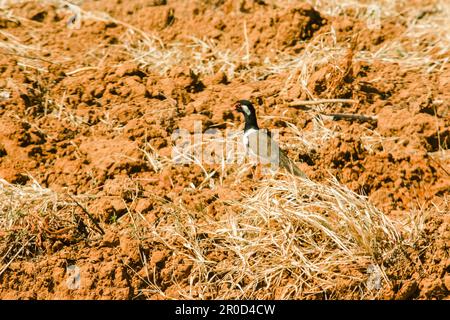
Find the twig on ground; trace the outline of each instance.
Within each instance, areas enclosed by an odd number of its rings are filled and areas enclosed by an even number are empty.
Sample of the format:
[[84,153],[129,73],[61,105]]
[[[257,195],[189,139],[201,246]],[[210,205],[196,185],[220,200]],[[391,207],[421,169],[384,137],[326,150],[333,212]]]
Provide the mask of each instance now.
[[290,107],[302,106],[313,105],[331,103],[349,103],[353,104],[358,103],[358,101],[353,99],[319,99],[317,100],[297,100],[290,103],[289,104]]
[[323,116],[325,116],[332,117],[334,121],[341,120],[355,121],[366,122],[377,122],[377,117],[375,116],[370,116],[354,114],[343,114],[339,113],[329,114],[319,113]]
[[33,56],[22,54],[16,53],[2,52],[2,54],[6,55],[15,56],[27,59],[34,60],[38,60],[51,64],[58,64],[58,63],[51,61],[47,59],[35,56]]
[[91,221],[96,227],[98,232],[103,235],[105,234],[104,230],[101,227],[95,220],[94,218],[85,207],[80,204],[72,195],[68,194],[68,195],[76,204],[79,208],[81,208],[84,213],[88,216]]
[[96,70],[99,68],[95,67],[83,67],[81,68],[80,68],[67,72],[66,75],[70,76],[75,74],[81,72],[92,70]]
[[28,240],[17,252],[5,266],[4,266],[2,270],[0,270],[0,276],[7,270],[10,265],[17,257],[23,250],[36,236],[34,236]]

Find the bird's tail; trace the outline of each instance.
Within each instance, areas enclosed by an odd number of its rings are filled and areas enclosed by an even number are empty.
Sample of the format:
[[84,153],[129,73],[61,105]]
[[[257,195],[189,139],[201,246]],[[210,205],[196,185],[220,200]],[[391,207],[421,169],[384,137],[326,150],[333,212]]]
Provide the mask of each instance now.
[[298,167],[291,159],[284,154],[285,153],[280,152],[280,165],[285,168],[288,172],[296,176],[304,178],[307,178],[307,175],[300,169]]

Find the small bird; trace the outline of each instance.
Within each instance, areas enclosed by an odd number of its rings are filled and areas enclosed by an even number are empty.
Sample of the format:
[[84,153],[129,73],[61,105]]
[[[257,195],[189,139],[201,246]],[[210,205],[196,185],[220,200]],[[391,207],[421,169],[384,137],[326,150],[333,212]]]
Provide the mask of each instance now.
[[270,133],[265,129],[261,129],[258,127],[255,109],[250,101],[246,100],[240,100],[234,104],[235,110],[243,114],[245,119],[245,123],[243,139],[244,144],[248,153],[249,151],[255,156],[264,164],[271,164],[271,166],[282,167],[292,174],[301,177],[306,178],[305,173],[297,167],[293,161],[288,157],[284,151],[280,149],[278,145],[271,137]]

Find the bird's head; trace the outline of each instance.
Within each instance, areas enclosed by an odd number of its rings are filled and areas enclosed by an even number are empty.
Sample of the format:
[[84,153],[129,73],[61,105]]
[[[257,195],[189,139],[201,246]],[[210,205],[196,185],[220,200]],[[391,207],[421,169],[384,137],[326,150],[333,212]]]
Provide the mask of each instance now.
[[234,110],[239,112],[243,114],[245,119],[245,129],[254,128],[254,129],[258,129],[257,119],[256,118],[256,112],[254,107],[250,101],[246,100],[240,100],[234,104]]
[[234,109],[239,112],[243,113],[246,118],[251,116],[255,114],[255,110],[251,102],[247,100],[240,100],[234,104]]

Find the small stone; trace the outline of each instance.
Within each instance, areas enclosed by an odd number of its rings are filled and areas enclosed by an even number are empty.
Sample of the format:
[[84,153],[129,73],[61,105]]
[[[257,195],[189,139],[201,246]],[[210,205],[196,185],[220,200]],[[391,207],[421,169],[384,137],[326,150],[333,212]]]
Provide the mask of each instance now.
[[135,211],[139,212],[140,213],[145,213],[153,209],[153,203],[151,200],[147,199],[138,199],[135,209]]
[[123,200],[118,198],[115,198],[110,201],[110,207],[106,210],[111,210],[111,208],[113,212],[120,215],[124,214],[127,210],[127,208]]
[[145,85],[137,81],[136,77],[127,77],[129,78],[125,78],[124,82],[126,86],[133,95],[134,96],[142,96],[146,95],[147,90]]
[[115,75],[119,77],[122,77],[128,75],[134,75],[139,73],[139,69],[137,65],[134,63],[126,63],[116,68]]
[[206,77],[205,80],[205,84],[208,85],[212,85],[227,84],[228,82],[228,78],[226,74],[222,71],[210,76]]
[[159,250],[152,253],[150,261],[150,266],[153,267],[160,263],[165,261],[167,258],[167,252],[165,251],[159,251]]
[[119,243],[119,239],[116,232],[111,231],[107,231],[103,238],[101,245],[103,247],[113,247],[118,245]]
[[11,95],[10,96],[10,92],[5,90],[1,90],[0,93],[0,101],[4,101],[9,99]]

